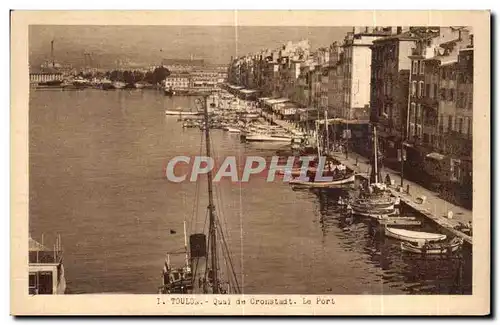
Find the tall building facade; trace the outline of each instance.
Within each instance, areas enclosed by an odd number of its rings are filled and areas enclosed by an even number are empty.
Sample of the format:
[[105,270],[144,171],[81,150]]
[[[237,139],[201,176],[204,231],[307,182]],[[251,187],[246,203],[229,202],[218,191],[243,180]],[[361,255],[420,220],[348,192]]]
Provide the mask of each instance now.
[[410,76],[410,90],[408,129],[408,141],[411,146],[409,150],[414,164],[422,165],[427,175],[436,182],[443,184],[451,188],[468,188],[461,193],[470,193],[472,182],[472,117],[473,79],[473,39],[469,29],[461,27],[441,27],[438,32],[428,37],[423,37],[417,42],[412,54],[412,72]]

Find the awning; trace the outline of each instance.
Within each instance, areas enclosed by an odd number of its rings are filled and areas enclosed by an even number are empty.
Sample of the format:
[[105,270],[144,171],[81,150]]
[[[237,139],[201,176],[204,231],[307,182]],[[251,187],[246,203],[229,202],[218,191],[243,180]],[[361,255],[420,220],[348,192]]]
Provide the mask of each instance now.
[[286,98],[279,98],[277,99],[269,99],[265,100],[266,104],[271,105],[278,104],[282,103],[287,102],[290,100]]
[[257,90],[245,89],[240,89],[240,93],[241,92],[245,94],[249,94],[257,92]]
[[[329,124],[339,124],[337,123],[346,124],[368,124],[369,122],[369,120],[349,120],[341,118],[332,118],[328,119],[328,121]],[[320,118],[317,121],[318,124],[325,124],[325,120]]]
[[229,84],[228,86],[232,89],[237,90],[241,89],[244,87]]
[[441,61],[441,66],[445,66],[454,64],[458,62],[457,60],[451,60],[449,61]]
[[426,158],[428,158],[440,161],[444,159],[445,157],[444,155],[434,152],[428,154],[427,153]]
[[269,97],[262,97],[258,98],[258,100],[263,101],[270,99]]

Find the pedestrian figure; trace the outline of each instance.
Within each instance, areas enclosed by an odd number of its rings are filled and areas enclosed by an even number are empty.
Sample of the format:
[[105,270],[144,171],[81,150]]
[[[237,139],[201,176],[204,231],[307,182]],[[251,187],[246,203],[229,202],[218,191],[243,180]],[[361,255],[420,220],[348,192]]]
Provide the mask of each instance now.
[[385,182],[387,186],[390,186],[391,184],[391,178],[389,173],[386,174]]

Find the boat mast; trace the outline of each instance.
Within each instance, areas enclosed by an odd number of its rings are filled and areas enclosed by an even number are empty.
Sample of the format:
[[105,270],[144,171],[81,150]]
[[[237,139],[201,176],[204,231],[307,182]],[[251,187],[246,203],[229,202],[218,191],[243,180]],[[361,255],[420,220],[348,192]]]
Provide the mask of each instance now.
[[376,127],[375,125],[373,130],[374,136],[373,134],[374,138],[374,179],[375,183],[378,183],[378,147],[377,138]]
[[326,147],[325,152],[328,156],[329,150],[329,136],[328,119],[328,114],[326,107],[324,113],[325,117],[325,121],[326,135]]
[[186,266],[189,266],[189,262],[188,251],[187,242],[186,225],[186,221],[184,221],[184,238],[185,256],[185,260]]
[[[214,211],[213,194],[212,173],[210,169],[207,174],[208,184],[208,189],[209,203],[208,207],[209,213],[209,235],[210,245],[211,263],[213,278],[213,293],[215,294],[219,293],[219,285],[217,267],[217,251],[216,232],[216,228]],[[208,107],[208,94],[204,98],[204,107],[205,129],[206,149],[206,153],[207,159],[211,157],[210,147],[211,149],[210,137]]]
[[315,126],[316,128],[315,132],[316,138],[317,149],[318,153],[318,157],[322,156],[321,155],[321,151],[319,137],[319,133],[318,135],[319,131],[318,125],[319,120],[316,120]]

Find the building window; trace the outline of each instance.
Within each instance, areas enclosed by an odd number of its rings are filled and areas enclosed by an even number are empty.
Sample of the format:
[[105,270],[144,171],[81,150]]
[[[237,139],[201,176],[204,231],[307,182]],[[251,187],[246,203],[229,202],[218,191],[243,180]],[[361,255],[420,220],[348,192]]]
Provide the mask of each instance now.
[[422,116],[422,111],[421,104],[418,104],[417,107],[417,124],[421,124]]
[[451,115],[449,115],[448,118],[448,129],[447,127],[448,132],[453,131],[453,123],[452,125],[453,120],[453,116]]
[[468,118],[467,121],[467,134],[469,139],[471,138],[472,130],[472,123],[471,118]]
[[424,83],[425,82],[421,81],[419,83],[419,91],[418,96],[421,97],[419,98],[424,97]]
[[424,63],[423,61],[419,61],[420,66],[419,69],[421,75],[425,74],[424,73]]
[[441,71],[441,78],[442,80],[446,80],[447,79],[446,76],[446,68],[442,68]]
[[412,61],[412,72],[413,74],[417,74],[418,72],[418,62],[420,61]]
[[430,88],[431,90],[430,85],[431,84],[426,84],[425,87],[425,93],[424,95],[428,97],[431,97]]
[[417,83],[416,81],[412,81],[411,96],[416,96],[417,88]]
[[409,119],[410,121],[414,121],[415,117],[415,109],[416,105],[413,101],[410,106],[410,112]]
[[433,86],[433,97],[434,99],[438,98],[438,86],[439,85],[435,84]]

